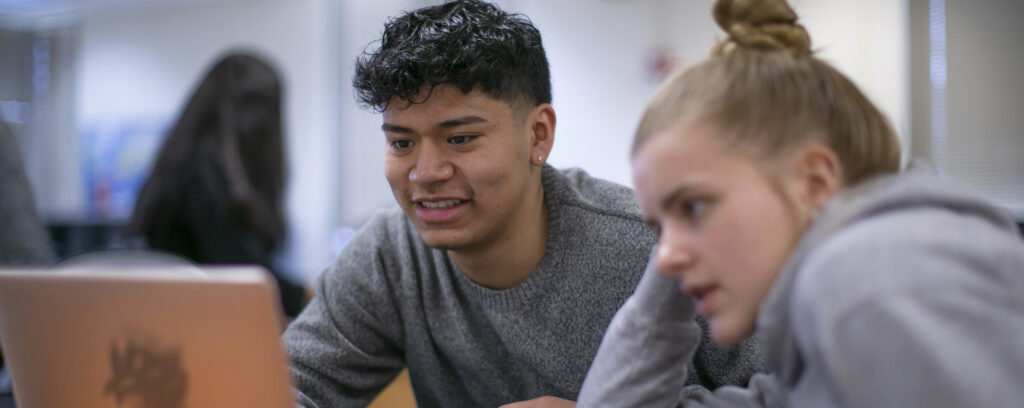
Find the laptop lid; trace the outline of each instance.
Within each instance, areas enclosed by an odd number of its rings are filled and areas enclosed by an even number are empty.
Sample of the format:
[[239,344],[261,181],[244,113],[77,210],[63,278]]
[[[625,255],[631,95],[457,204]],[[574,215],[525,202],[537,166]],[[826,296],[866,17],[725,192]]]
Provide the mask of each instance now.
[[183,408],[214,407],[293,407],[286,359],[279,336],[283,328],[273,281],[260,267],[204,267],[196,267],[121,267],[51,270],[0,270],[0,341],[11,377],[15,399],[18,407],[112,407]]

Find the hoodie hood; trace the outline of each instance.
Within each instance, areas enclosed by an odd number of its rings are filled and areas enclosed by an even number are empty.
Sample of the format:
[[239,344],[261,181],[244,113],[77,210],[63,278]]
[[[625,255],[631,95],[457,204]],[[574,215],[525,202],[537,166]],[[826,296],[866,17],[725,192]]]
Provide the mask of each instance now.
[[1017,236],[1018,230],[1016,224],[1007,212],[986,202],[967,188],[938,176],[930,165],[917,160],[904,172],[869,180],[845,189],[830,200],[814,223],[805,231],[760,307],[757,322],[757,332],[761,340],[767,370],[777,375],[782,382],[794,385],[804,369],[791,328],[789,308],[794,284],[802,266],[808,257],[827,240],[841,230],[857,223],[886,213],[921,208],[938,208],[977,218]]

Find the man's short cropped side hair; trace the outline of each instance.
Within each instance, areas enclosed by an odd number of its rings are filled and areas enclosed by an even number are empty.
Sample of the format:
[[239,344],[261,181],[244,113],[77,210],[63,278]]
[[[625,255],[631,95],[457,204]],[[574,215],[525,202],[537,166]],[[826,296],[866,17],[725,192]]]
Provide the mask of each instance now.
[[476,0],[457,0],[437,6],[423,8],[405,13],[388,21],[376,50],[366,50],[357,60],[353,83],[360,105],[382,112],[388,109],[390,103],[400,101],[406,105],[425,102],[416,98],[423,89],[430,90],[439,85],[453,85],[466,94],[476,89],[489,96],[503,101],[514,107],[525,106],[531,107],[552,102],[549,67],[539,31],[526,16],[503,11],[493,4]]

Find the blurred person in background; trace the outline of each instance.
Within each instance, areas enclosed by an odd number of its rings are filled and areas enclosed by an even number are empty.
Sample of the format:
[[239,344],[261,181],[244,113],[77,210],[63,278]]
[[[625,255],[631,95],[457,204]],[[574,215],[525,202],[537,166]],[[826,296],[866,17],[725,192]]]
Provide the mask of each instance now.
[[[812,53],[810,38],[785,0],[717,0],[712,15],[728,36],[705,61],[667,81],[650,103],[636,132],[632,156],[633,175],[641,208],[660,235],[652,263],[661,274],[650,272],[613,320],[581,392],[580,404],[589,407],[1020,407],[1024,399],[1024,345],[1024,245],[1010,216],[961,185],[938,176],[925,163],[901,172],[899,140],[885,117],[849,79]],[[768,373],[752,377],[749,388],[724,387],[694,400],[674,392],[688,377],[681,363],[690,359],[702,337],[692,319],[697,311],[710,322],[712,340],[726,346],[757,332]]]
[[304,287],[285,278],[274,263],[275,251],[280,248],[286,233],[286,222],[282,206],[286,177],[282,114],[282,84],[279,75],[271,65],[260,57],[246,53],[232,53],[219,59],[208,72],[194,91],[160,149],[150,174],[139,193],[128,228],[128,235],[142,237],[149,249],[180,255],[199,264],[251,264],[263,266],[272,272],[277,282],[285,315],[292,317],[300,312],[307,297]]
[[21,150],[14,136],[4,124],[0,121],[0,266],[51,266],[55,261],[55,255],[51,241],[37,213],[32,191],[25,172],[24,164],[20,155]]
[[[318,278],[315,298],[284,334],[300,406],[364,407],[406,367],[418,406],[491,407],[507,404],[572,406],[608,322],[636,286],[656,237],[645,223],[629,188],[592,177],[580,169],[560,170],[546,164],[554,142],[555,122],[549,68],[540,33],[527,18],[479,1],[457,1],[405,13],[387,22],[381,40],[358,59],[354,83],[361,103],[382,113],[382,134],[376,143],[386,143],[385,175],[400,208],[378,212],[357,232],[334,263]],[[726,384],[744,384],[761,363],[751,343],[735,349],[719,349],[708,342],[697,353],[691,378],[676,391],[700,392]]]
[[[20,154],[21,150],[14,136],[2,121],[0,121],[0,268],[13,267],[37,267],[44,268],[53,265],[56,257],[49,237],[37,213],[33,193],[25,172],[24,164]],[[2,350],[0,350],[0,395],[10,393],[10,386],[6,373],[2,368],[4,364]]]

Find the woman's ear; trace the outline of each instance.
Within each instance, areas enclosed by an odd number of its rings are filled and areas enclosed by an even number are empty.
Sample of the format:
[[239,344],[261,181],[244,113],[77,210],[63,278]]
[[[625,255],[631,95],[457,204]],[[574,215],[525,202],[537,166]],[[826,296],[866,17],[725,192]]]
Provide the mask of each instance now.
[[821,144],[815,143],[798,150],[795,155],[796,174],[800,185],[799,198],[812,215],[820,211],[825,205],[843,186],[843,178],[841,162],[833,150]]
[[531,158],[530,159],[533,164],[539,166],[543,165],[546,161],[553,147],[556,118],[553,107],[549,104],[544,104],[538,105],[529,116],[527,125],[529,130]]

